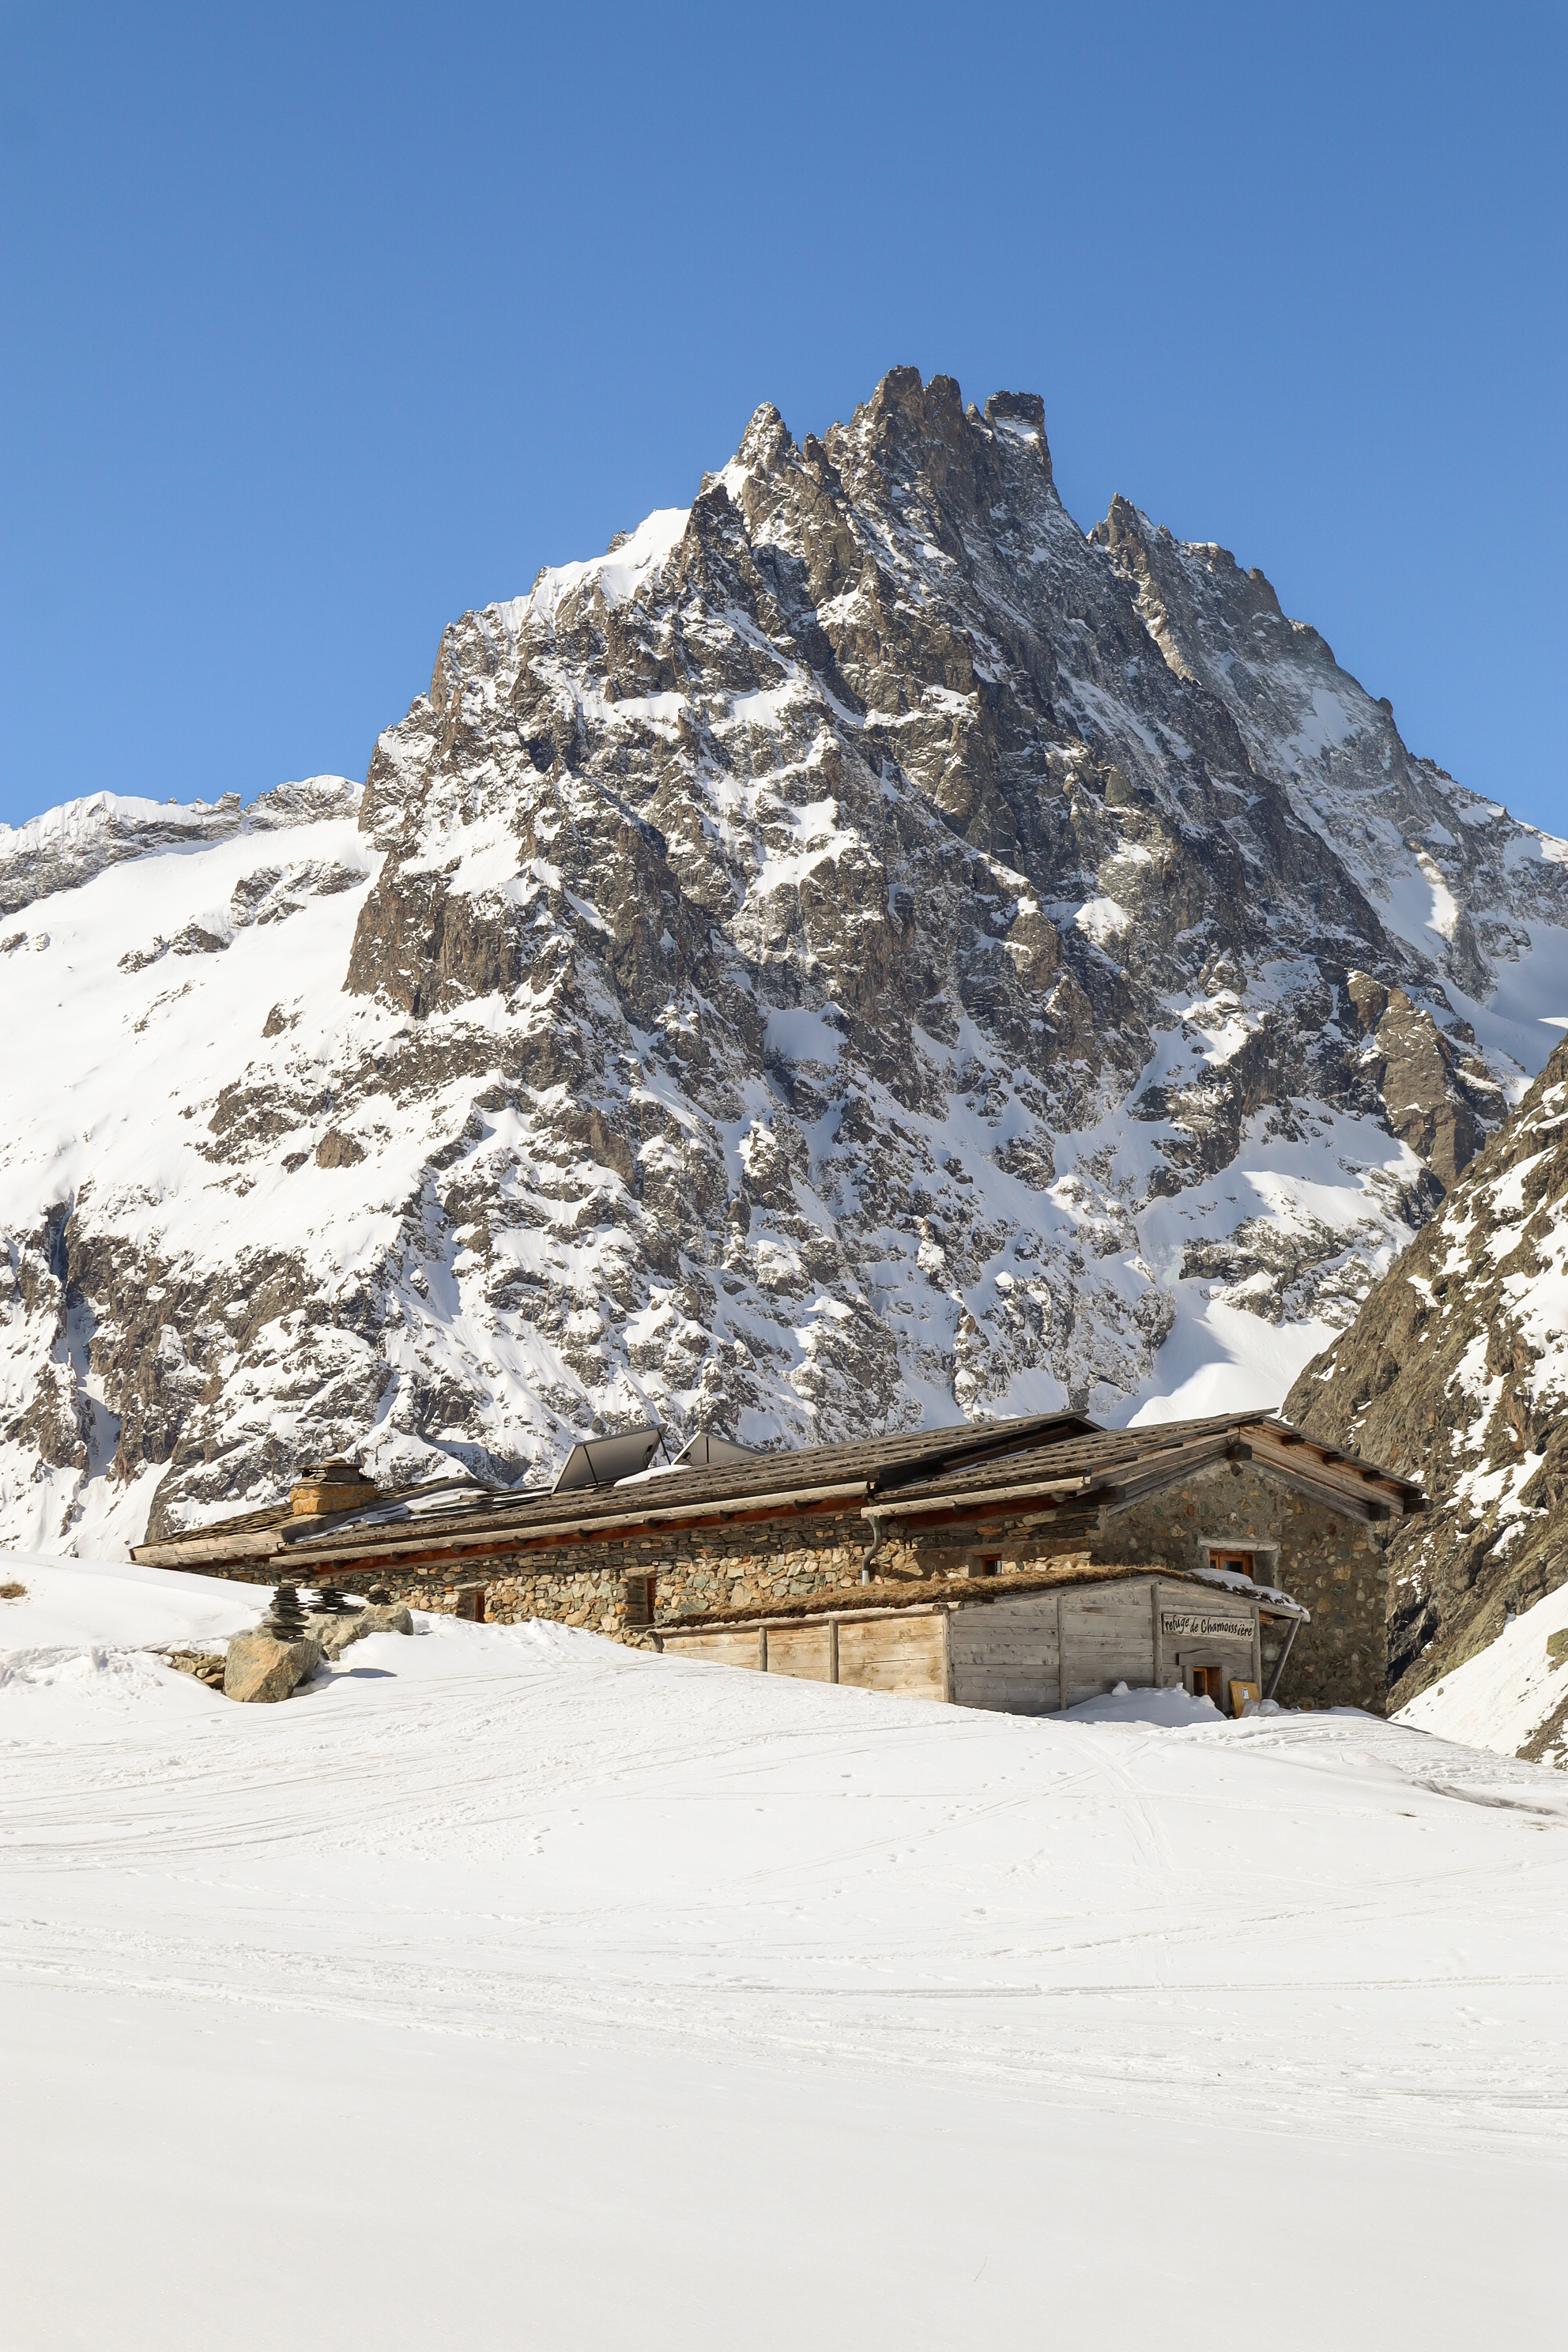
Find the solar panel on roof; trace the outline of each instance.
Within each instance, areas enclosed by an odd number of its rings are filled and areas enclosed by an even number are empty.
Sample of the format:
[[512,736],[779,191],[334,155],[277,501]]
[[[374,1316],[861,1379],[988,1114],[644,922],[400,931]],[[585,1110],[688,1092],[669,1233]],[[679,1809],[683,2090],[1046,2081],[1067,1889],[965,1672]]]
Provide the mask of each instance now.
[[760,1457],[757,1450],[713,1433],[700,1432],[695,1433],[675,1457],[673,1466],[679,1468],[719,1467]]
[[658,1424],[650,1424],[633,1431],[614,1435],[576,1440],[551,1490],[554,1494],[613,1486],[619,1480],[647,1469],[663,1434]]

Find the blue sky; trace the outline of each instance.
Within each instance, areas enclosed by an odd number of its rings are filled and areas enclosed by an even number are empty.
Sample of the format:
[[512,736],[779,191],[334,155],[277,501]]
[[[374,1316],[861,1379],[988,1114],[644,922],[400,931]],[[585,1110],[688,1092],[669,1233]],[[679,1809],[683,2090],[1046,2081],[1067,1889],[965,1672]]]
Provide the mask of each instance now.
[[363,775],[374,738],[426,684],[443,624],[691,493],[769,397],[798,435],[847,415],[896,362],[957,375],[968,398],[1002,387],[1041,391],[1062,495],[1086,527],[1121,489],[1184,537],[1218,540],[1267,574],[1374,694],[1389,694],[1407,742],[1533,820],[1566,830],[1564,240],[1568,7],[1230,6],[439,7],[0,7],[0,657],[5,700],[0,820],[104,788],[187,799],[326,770]]

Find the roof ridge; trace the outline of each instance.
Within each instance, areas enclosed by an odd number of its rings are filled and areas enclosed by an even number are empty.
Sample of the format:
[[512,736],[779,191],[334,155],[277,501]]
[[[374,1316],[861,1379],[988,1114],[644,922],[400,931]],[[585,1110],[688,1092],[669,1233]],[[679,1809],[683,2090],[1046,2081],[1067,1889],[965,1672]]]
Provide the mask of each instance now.
[[[299,1536],[279,1535],[279,1551],[351,1543],[381,1530],[404,1541],[417,1532],[419,1496],[451,1498],[427,1517],[441,1521],[443,1538],[466,1517],[527,1540],[532,1528],[559,1520],[592,1527],[654,1514],[663,1521],[687,1507],[705,1517],[731,1506],[784,1509],[791,1495],[857,1485],[869,1508],[896,1496],[966,1499],[977,1486],[1023,1488],[1081,1473],[1123,1487],[1131,1466],[1142,1462],[1154,1478],[1161,1460],[1190,1455],[1205,1460],[1231,1433],[1240,1454],[1251,1454],[1246,1433],[1282,1475],[1288,1451],[1302,1477],[1313,1462],[1419,1498],[1419,1486],[1373,1464],[1307,1438],[1275,1413],[1257,1411],[1109,1429],[1072,1413],[1029,1416],[821,1446],[784,1448],[721,1465],[676,1470],[660,1475],[657,1490],[608,1486],[556,1495],[543,1486],[504,1488],[443,1479],[382,1492],[358,1509],[298,1521]],[[294,1525],[286,1504],[207,1522],[160,1543],[191,1552],[208,1543]]]

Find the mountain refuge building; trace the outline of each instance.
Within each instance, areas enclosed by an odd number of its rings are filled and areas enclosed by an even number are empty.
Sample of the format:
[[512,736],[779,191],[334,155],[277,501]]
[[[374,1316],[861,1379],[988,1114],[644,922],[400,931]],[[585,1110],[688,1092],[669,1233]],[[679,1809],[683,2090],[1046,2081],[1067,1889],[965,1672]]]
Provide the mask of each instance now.
[[1303,1435],[1274,1414],[1232,1415],[1110,1431],[1071,1412],[909,1432],[847,1444],[761,1453],[704,1432],[667,1464],[658,1426],[578,1441],[551,1488],[495,1489],[465,1476],[381,1489],[346,1460],[309,1465],[283,1500],[133,1549],[137,1562],[268,1584],[286,1579],[497,1620],[552,1619],[666,1654],[1015,1712],[1050,1714],[1128,1682],[1206,1693],[1228,1712],[1258,1692],[1300,1706],[1349,1704],[1381,1712],[1386,1682],[1387,1536],[1425,1500],[1410,1481]]

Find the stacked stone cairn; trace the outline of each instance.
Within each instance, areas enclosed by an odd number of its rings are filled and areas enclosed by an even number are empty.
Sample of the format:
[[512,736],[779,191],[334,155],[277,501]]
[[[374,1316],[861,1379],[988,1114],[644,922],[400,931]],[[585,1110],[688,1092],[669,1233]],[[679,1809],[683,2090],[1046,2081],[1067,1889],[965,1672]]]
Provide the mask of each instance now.
[[300,1602],[298,1588],[292,1581],[285,1580],[279,1583],[271,1608],[262,1621],[260,1629],[280,1643],[290,1643],[308,1638],[310,1631],[308,1621]]

